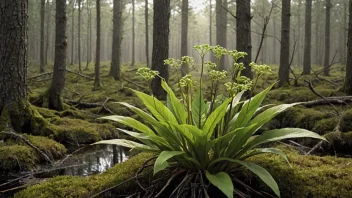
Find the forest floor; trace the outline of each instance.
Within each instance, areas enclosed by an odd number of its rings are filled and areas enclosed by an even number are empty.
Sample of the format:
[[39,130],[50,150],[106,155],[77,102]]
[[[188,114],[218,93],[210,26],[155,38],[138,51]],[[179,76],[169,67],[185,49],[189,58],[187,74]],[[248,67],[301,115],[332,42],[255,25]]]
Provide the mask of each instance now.
[[[135,73],[138,68],[146,65],[140,65],[133,67],[123,65],[121,73],[122,77],[121,81],[116,81],[108,75],[110,66],[108,62],[103,62],[101,68],[101,89],[93,91],[94,77],[94,64],[90,64],[88,68],[78,75],[78,65],[67,65],[66,83],[63,95],[65,103],[65,111],[59,112],[46,109],[41,97],[47,90],[51,81],[51,72],[40,76],[38,65],[30,64],[28,81],[29,99],[37,111],[49,122],[54,133],[37,135],[24,134],[25,137],[53,160],[62,158],[66,153],[66,146],[71,144],[78,145],[90,144],[103,139],[116,138],[120,136],[115,127],[124,128],[115,123],[98,119],[100,117],[113,114],[137,117],[124,107],[113,102],[124,102],[141,107],[141,103],[133,94],[130,88],[148,92],[148,83]],[[347,97],[340,91],[343,84],[344,71],[342,66],[336,65],[331,68],[331,75],[327,77],[319,74],[320,66],[312,69],[316,72],[308,76],[300,76],[301,70],[293,67],[294,76],[291,72],[292,81],[290,86],[272,90],[268,95],[265,101],[266,104],[272,104],[302,102],[302,104],[283,113],[268,124],[263,129],[269,129],[285,127],[298,127],[311,130],[327,137],[330,143],[319,144],[319,142],[307,139],[282,143],[295,147],[302,153],[308,153],[313,149],[318,155],[335,155],[350,157],[352,150],[352,116],[351,99]],[[25,143],[4,135],[0,144],[0,171],[9,171],[29,170],[35,168],[36,164],[45,162],[43,156]],[[273,66],[273,74],[258,82],[258,91],[277,81],[278,66]],[[176,75],[172,75],[169,82],[172,87],[176,84]],[[205,79],[205,87],[210,87],[210,81]],[[220,86],[218,93],[224,93],[224,87]],[[0,122],[0,130],[4,129],[5,123]],[[327,100],[334,104],[328,104]],[[199,72],[195,70],[193,74]]]

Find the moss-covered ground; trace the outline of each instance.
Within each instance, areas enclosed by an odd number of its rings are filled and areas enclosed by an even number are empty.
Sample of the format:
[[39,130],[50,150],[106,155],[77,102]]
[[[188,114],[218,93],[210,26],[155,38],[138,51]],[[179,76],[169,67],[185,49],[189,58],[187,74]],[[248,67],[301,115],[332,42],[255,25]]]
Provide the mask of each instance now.
[[[352,192],[352,159],[330,157],[302,156],[292,149],[281,147],[288,155],[292,168],[282,159],[278,156],[274,156],[269,154],[260,156],[252,157],[250,161],[260,164],[270,172],[279,184],[282,197],[292,197],[303,198],[307,197],[318,198],[349,198]],[[36,198],[62,197],[90,197],[100,192],[126,180],[134,176],[136,171],[142,166],[143,162],[151,156],[150,154],[142,153],[121,164],[118,164],[103,174],[91,176],[86,178],[69,176],[61,176],[51,179],[46,182],[31,187],[15,195],[16,198],[38,197]],[[130,191],[136,193],[136,189],[133,181],[114,189],[120,194]],[[253,177],[251,182],[263,190],[270,191],[264,184],[259,182]],[[141,174],[151,175],[151,168]]]
[[[34,137],[43,138],[37,146],[54,158],[60,158],[66,153],[63,144],[89,144],[102,139],[115,138],[119,135],[115,128],[117,124],[97,119],[102,116],[114,114],[130,116],[135,116],[130,111],[114,102],[126,102],[143,108],[139,101],[133,94],[129,88],[136,89],[148,93],[148,84],[139,76],[135,74],[137,67],[122,66],[122,73],[123,79],[119,82],[108,76],[109,68],[109,63],[102,63],[101,72],[102,89],[93,91],[94,64],[82,72],[85,77],[71,73],[67,73],[66,83],[63,95],[65,103],[65,111],[59,112],[47,109],[42,98],[50,84],[50,75],[29,79],[29,100],[38,114],[45,119],[45,130],[41,130],[39,134],[25,135],[31,142],[35,142]],[[352,186],[348,181],[352,181],[352,173],[351,166],[346,164],[351,163],[350,160],[331,157],[304,157],[293,152],[289,154],[293,164],[293,169],[288,168],[281,160],[270,156],[252,159],[268,167],[283,187],[282,193],[289,196],[282,197],[300,197],[296,194],[302,190],[307,197],[336,197],[333,193],[326,190],[316,191],[314,182],[323,181],[319,187],[328,187],[328,181],[332,181],[335,192],[351,193],[351,189],[347,185]],[[333,109],[330,105],[314,106],[309,108],[299,105],[285,112],[263,128],[270,129],[284,127],[298,127],[311,130],[327,137],[331,143],[322,145],[325,151],[347,153],[352,150],[352,108],[348,105],[336,105]],[[143,156],[129,161],[116,167],[104,174],[86,178],[62,176],[52,179],[45,183],[32,187],[16,196],[19,197],[50,197],[54,195],[61,197],[87,197],[117,183],[133,174],[147,156]],[[307,76],[302,76],[297,80],[298,86],[294,86],[294,80],[290,81],[292,85],[270,91],[265,101],[266,104],[275,104],[312,101],[320,98],[310,90],[304,80],[310,81],[317,92],[325,97],[345,95],[341,92],[343,73],[342,66],[337,65],[332,67],[331,76],[318,80],[314,74]],[[11,170],[21,170],[33,168],[37,163],[43,162],[42,157],[31,148],[8,137],[3,137],[3,142],[0,146],[0,170],[6,171]],[[257,87],[259,91],[276,81],[278,66],[273,66],[273,74],[259,81]],[[30,76],[38,75],[38,66],[32,66],[29,72]],[[7,118],[2,116],[0,120],[0,131],[4,128]],[[300,143],[312,147],[317,143],[306,140]],[[209,88],[205,94],[209,96],[210,85],[209,80],[205,80],[204,86]],[[77,65],[67,66],[70,71],[78,72]],[[175,85],[175,76],[171,75],[170,86]],[[300,77],[301,69],[293,68],[294,72]],[[225,90],[221,83],[218,93]],[[92,105],[88,108],[83,108],[84,104]],[[125,176],[119,175],[126,169]],[[315,72],[322,68],[314,67]],[[335,112],[334,108],[339,112],[340,116]],[[291,73],[290,77],[295,78]]]

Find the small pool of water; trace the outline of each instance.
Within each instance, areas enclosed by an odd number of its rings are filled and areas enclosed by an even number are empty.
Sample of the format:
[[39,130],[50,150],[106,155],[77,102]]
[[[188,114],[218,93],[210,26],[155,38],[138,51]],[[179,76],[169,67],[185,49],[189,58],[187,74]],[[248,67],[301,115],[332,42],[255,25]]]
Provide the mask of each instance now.
[[[128,160],[128,149],[114,145],[90,145],[88,146],[67,146],[68,151],[67,156],[62,159],[57,161],[52,165],[48,164],[37,166],[36,170],[29,172],[6,173],[0,174],[0,197],[11,197],[16,192],[22,189],[17,187],[24,185],[30,180],[34,182],[61,175],[84,176],[101,173],[112,167],[116,164]],[[13,190],[6,191],[10,189]]]

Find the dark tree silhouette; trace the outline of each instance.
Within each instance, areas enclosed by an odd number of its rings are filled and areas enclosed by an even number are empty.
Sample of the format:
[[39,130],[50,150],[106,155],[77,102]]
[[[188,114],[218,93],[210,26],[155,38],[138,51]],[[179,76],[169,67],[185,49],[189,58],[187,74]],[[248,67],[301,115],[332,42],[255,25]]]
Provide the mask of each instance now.
[[[41,5],[40,8],[40,72],[43,73],[45,72],[45,53],[44,48],[45,42],[45,31],[44,27],[45,21],[45,0],[41,0],[40,5]],[[47,17],[49,17],[48,15]]]
[[[188,14],[189,4],[188,0],[182,0],[182,9],[181,34],[181,57],[189,55],[188,54]],[[184,63],[181,68],[181,72],[182,76],[185,76],[188,72],[188,68]]]
[[279,86],[280,87],[287,83],[289,84],[289,73],[290,65],[289,61],[290,57],[290,26],[291,6],[291,0],[283,0],[282,3],[282,18],[281,37],[281,41],[280,58],[279,79],[278,87]]
[[101,37],[100,33],[101,27],[100,22],[101,24],[101,16],[100,0],[96,0],[96,29],[97,33],[96,38],[96,54],[95,71],[95,75],[94,90],[100,89],[100,47]]
[[111,62],[110,75],[116,80],[120,80],[120,76],[121,54],[122,32],[122,0],[114,0],[113,17],[113,33],[112,54],[112,58]]
[[245,58],[238,60],[241,62],[243,62],[246,68],[243,72],[242,70],[242,75],[252,78],[252,74],[251,69],[249,65],[251,61],[251,53],[252,49],[251,40],[251,14],[250,1],[237,0],[236,17],[236,26],[237,32],[236,36],[237,48],[238,51],[245,52],[248,54]]
[[[161,77],[167,81],[169,77],[168,67],[164,65],[164,60],[168,58],[169,42],[169,30],[170,8],[170,0],[154,0],[154,8],[153,41],[152,64],[152,69],[159,71]],[[161,84],[161,80],[158,76],[152,80],[151,84],[152,90],[154,95],[160,99],[166,99],[166,92],[162,89]]]
[[63,103],[61,95],[64,88],[65,82],[66,65],[67,43],[66,29],[67,27],[66,4],[65,1],[56,0],[56,28],[55,33],[56,31],[55,38],[55,55],[54,66],[53,77],[51,85],[48,91],[48,107],[51,109],[59,110],[59,111],[63,110]]
[[349,18],[348,33],[348,37],[347,48],[348,46],[347,57],[346,73],[345,82],[345,92],[350,95],[352,95],[352,0],[349,0]]
[[325,48],[324,65],[324,74],[325,76],[329,76],[330,70],[330,19],[331,11],[330,11],[332,6],[331,1],[332,0],[326,0],[326,6],[325,31]]
[[306,5],[305,24],[305,34],[304,53],[303,72],[302,74],[307,75],[309,75],[311,71],[311,20],[312,4],[312,0],[306,0]]

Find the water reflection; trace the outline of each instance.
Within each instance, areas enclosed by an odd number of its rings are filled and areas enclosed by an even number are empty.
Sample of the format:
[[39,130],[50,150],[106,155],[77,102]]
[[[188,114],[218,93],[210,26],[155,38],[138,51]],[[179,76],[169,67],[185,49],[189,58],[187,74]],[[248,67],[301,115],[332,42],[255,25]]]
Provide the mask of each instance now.
[[125,148],[114,145],[93,145],[82,148],[78,147],[70,147],[69,152],[80,150],[68,158],[63,161],[59,166],[52,167],[48,166],[43,166],[42,169],[61,169],[60,175],[85,176],[89,175],[103,172],[112,167],[116,164],[124,161],[128,159]]

